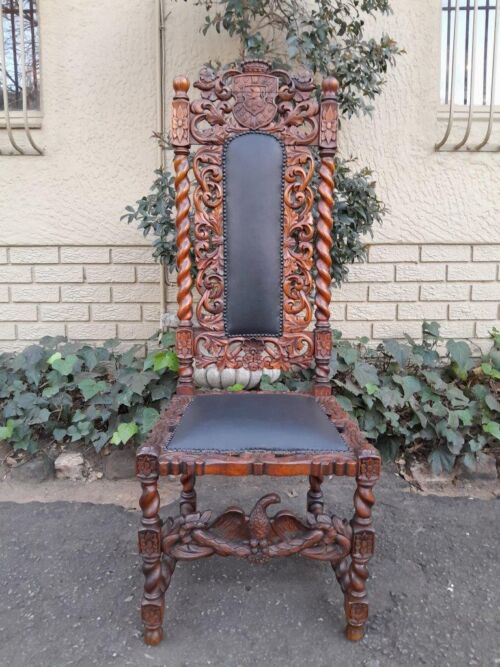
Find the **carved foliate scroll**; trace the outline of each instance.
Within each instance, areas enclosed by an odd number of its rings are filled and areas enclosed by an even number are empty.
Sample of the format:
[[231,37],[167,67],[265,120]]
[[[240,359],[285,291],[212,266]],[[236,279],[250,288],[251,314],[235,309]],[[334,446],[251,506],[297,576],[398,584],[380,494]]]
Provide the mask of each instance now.
[[194,157],[193,167],[196,183],[193,199],[195,212],[194,223],[194,252],[197,269],[196,287],[200,297],[195,311],[201,331],[196,333],[194,347],[198,365],[202,367],[215,363],[222,368],[245,368],[252,370],[271,368],[290,369],[292,365],[306,367],[310,365],[314,349],[312,334],[306,331],[312,319],[311,297],[314,284],[312,279],[314,226],[312,212],[314,197],[310,185],[314,171],[314,162],[308,147],[286,146],[286,163],[284,177],[283,270],[284,314],[283,335],[279,337],[225,337],[223,319],[224,301],[223,200],[222,145],[201,146]]
[[311,73],[306,71],[293,74],[280,70],[272,70],[269,63],[254,60],[243,62],[240,67],[217,72],[208,67],[204,67],[194,85],[201,91],[201,99],[191,102],[190,126],[191,134],[195,142],[203,144],[221,144],[233,135],[243,131],[259,129],[273,133],[288,144],[311,144],[317,142],[319,125],[319,106],[314,92],[315,88]]

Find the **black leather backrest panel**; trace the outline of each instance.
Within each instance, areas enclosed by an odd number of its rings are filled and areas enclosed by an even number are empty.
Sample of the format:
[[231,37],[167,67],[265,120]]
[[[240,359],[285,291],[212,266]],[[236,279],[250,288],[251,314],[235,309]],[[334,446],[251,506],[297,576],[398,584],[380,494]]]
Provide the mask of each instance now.
[[274,136],[251,131],[228,141],[224,147],[224,242],[225,332],[227,336],[280,336],[282,332],[282,246],[284,147]]

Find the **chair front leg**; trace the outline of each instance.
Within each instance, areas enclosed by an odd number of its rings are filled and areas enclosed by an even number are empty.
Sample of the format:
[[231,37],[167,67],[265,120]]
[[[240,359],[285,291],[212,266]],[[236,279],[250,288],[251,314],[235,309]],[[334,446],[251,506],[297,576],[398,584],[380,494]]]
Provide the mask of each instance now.
[[[138,457],[137,465],[139,477],[141,481],[142,493],[140,500],[140,506],[142,511],[141,528],[139,532],[139,549],[143,562],[143,572],[145,577],[144,588],[141,606],[141,615],[144,626],[144,640],[146,644],[157,645],[163,638],[164,597],[167,584],[161,558],[161,520],[159,515],[160,499],[158,488],[158,474],[157,465],[153,465],[152,458],[141,463],[141,457]],[[173,572],[173,566],[169,573]]]
[[372,523],[372,507],[375,501],[373,487],[380,475],[380,459],[373,457],[360,459],[356,490],[354,496],[354,514],[351,524],[353,530],[350,567],[345,580],[345,609],[347,622],[346,631],[346,637],[350,640],[357,641],[363,638],[365,630],[365,624],[368,618],[368,609],[366,583],[369,575],[367,565],[374,552],[375,532]]

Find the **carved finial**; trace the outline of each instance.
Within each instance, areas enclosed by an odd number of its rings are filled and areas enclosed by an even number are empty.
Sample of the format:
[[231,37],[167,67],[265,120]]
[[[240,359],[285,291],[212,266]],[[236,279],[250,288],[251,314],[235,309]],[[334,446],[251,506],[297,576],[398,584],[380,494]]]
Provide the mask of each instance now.
[[260,74],[268,72],[271,68],[271,64],[263,60],[247,60],[242,63],[242,69],[243,73],[258,73]]
[[189,90],[190,84],[189,80],[184,76],[177,76],[173,82],[173,86],[176,96],[184,97],[187,96],[187,91]]
[[322,92],[325,97],[333,97],[337,94],[339,87],[339,83],[337,79],[333,77],[328,77],[322,80]]

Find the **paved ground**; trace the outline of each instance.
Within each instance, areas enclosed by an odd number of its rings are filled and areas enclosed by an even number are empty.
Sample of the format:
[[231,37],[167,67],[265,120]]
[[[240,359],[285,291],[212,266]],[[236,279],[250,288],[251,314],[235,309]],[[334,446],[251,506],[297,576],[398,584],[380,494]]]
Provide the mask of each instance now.
[[[499,501],[423,497],[407,492],[407,486],[393,474],[385,473],[378,487],[375,521],[379,534],[377,553],[371,564],[371,619],[365,641],[350,645],[342,636],[343,614],[340,592],[328,566],[298,558],[287,559],[259,567],[235,560],[217,558],[178,566],[168,596],[165,643],[154,649],[141,643],[137,609],[142,582],[135,541],[138,514],[116,506],[85,503],[0,503],[0,665],[10,667],[117,666],[186,667],[211,666],[324,667],[401,667],[425,665],[448,667],[500,665],[499,614],[500,602]],[[200,504],[218,509],[239,499],[246,508],[268,489],[266,479],[240,480],[210,478],[199,481]],[[338,514],[346,514],[350,505],[351,482],[337,479],[325,483],[326,496]],[[278,480],[283,502],[300,511],[307,485],[296,479]],[[226,501],[218,502],[218,492]]]

